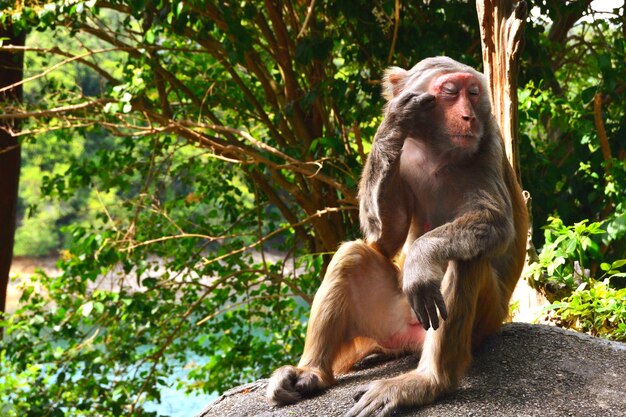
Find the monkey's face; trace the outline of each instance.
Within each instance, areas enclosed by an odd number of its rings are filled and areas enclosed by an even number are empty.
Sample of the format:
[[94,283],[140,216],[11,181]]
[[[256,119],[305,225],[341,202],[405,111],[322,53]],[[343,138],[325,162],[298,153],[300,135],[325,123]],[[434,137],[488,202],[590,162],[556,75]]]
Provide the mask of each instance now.
[[484,122],[485,118],[481,106],[483,105],[485,92],[482,83],[474,74],[464,72],[443,73],[432,79],[428,89],[429,93],[435,96],[435,102],[433,122],[436,129],[433,145],[443,151],[450,151],[473,154],[477,149],[484,131]]
[[[423,60],[408,71],[398,67],[391,67],[385,73],[383,81],[383,94],[388,101],[386,111],[387,115],[400,113],[399,117],[403,122],[400,128],[407,131],[408,136],[425,144],[437,153],[446,155],[456,160],[471,156],[478,151],[483,135],[488,128],[491,117],[491,108],[486,83],[484,76],[471,68],[445,57],[436,57]],[[435,98],[427,100],[424,95]]]

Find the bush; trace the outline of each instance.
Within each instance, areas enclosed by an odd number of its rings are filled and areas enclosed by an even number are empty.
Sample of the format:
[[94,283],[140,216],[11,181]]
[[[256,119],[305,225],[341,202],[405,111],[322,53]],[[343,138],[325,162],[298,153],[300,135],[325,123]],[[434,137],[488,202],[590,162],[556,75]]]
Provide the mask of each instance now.
[[610,264],[603,262],[598,264],[595,260],[602,258],[600,240],[608,235],[604,223],[583,221],[567,227],[559,218],[552,217],[549,224],[545,227],[545,243],[537,261],[528,269],[527,274],[534,282],[534,286],[542,290],[550,300],[557,300],[549,306],[551,320],[564,327],[569,327],[595,335],[616,340],[626,340],[626,288],[620,287],[626,273],[620,271],[626,264],[626,259],[614,261]]

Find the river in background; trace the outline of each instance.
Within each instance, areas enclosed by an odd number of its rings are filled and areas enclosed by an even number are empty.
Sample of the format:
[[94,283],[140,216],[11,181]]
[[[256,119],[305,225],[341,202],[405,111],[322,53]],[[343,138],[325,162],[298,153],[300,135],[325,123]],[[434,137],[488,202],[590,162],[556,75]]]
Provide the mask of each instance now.
[[[160,386],[161,398],[161,403],[151,401],[144,404],[145,411],[156,412],[161,416],[178,417],[192,417],[196,415],[218,397],[218,393],[206,394],[187,395],[183,390],[177,390],[174,381],[184,379],[188,371],[181,367],[170,376],[167,381],[172,387]],[[197,363],[207,362],[208,358],[204,358],[194,354],[188,354],[187,361],[193,361]]]

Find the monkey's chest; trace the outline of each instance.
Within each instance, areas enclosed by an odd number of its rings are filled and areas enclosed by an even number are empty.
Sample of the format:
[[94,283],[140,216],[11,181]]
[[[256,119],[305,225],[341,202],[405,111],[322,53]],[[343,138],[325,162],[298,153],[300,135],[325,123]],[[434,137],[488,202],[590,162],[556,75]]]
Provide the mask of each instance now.
[[450,167],[445,161],[422,148],[419,143],[413,140],[407,140],[404,145],[400,160],[399,173],[405,185],[410,192],[414,210],[413,220],[420,224],[421,228],[428,227],[432,229],[454,219],[466,203],[467,190],[472,180],[471,175]]
[[412,215],[413,221],[419,225],[421,229],[425,232],[453,220],[458,214],[466,203],[465,198],[465,193],[459,185],[449,180],[442,182],[436,181],[430,178],[425,181],[421,181],[415,178],[410,185],[413,211]]

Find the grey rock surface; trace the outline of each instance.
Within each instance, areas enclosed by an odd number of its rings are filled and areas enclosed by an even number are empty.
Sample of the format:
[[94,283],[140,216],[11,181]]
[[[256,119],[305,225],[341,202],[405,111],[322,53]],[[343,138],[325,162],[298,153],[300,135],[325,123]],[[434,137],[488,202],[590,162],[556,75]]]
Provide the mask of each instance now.
[[[626,417],[626,345],[548,326],[519,323],[506,324],[500,333],[487,340],[475,354],[472,366],[461,382],[459,389],[431,405],[418,408],[396,411],[396,416],[527,416],[556,417],[569,416]],[[200,413],[197,417],[222,416],[342,416],[354,404],[352,394],[357,386],[375,379],[390,377],[415,368],[418,358],[414,356],[406,356],[400,359],[383,361],[379,358],[367,358],[351,373],[338,378],[338,384],[320,395],[287,407],[271,407],[265,399],[266,380],[235,388],[221,396]]]

